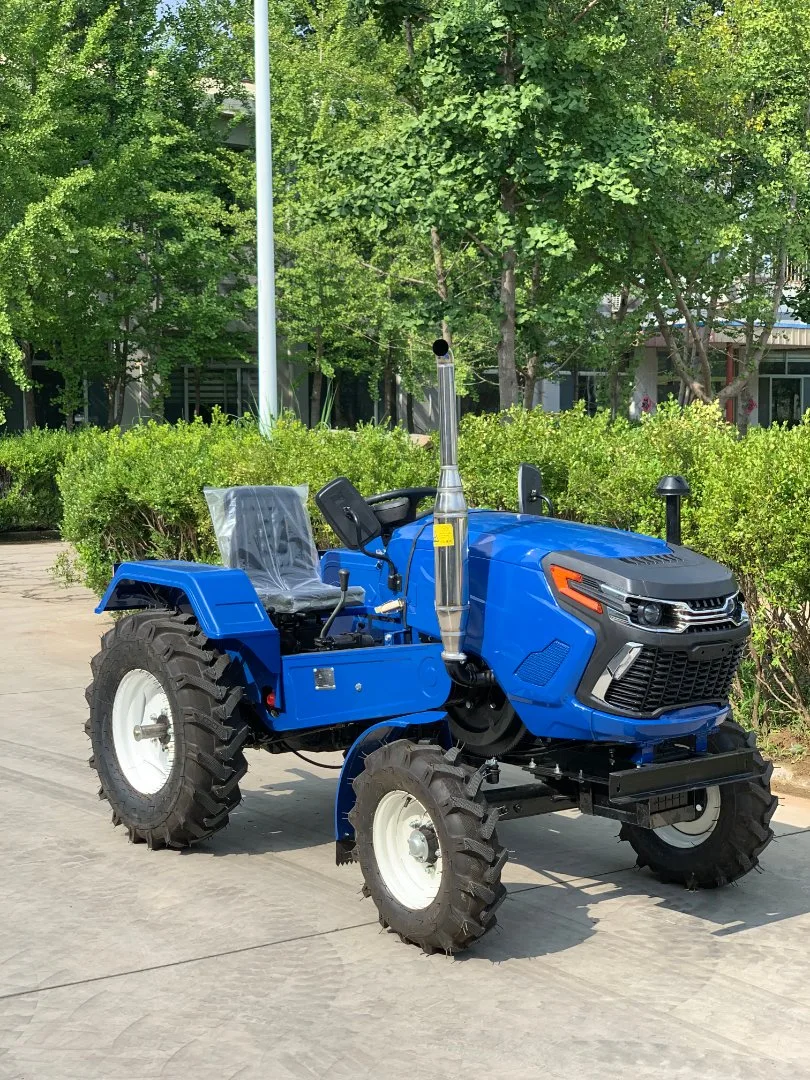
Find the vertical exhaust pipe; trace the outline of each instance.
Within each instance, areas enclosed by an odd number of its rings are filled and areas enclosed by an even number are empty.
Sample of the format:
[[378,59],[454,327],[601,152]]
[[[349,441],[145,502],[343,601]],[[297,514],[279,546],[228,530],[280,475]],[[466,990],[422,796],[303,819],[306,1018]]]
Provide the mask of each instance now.
[[443,647],[442,656],[452,676],[467,661],[462,649],[469,611],[468,556],[468,515],[458,465],[458,432],[454,361],[449,344],[440,338],[431,346],[437,359],[441,467],[434,512],[433,535],[434,539],[435,603]]

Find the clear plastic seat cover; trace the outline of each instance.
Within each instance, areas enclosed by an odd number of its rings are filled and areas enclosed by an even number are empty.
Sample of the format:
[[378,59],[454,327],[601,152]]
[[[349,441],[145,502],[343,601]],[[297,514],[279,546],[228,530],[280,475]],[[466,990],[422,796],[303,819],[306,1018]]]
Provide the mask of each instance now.
[[[306,485],[294,487],[276,486],[246,486],[204,489],[223,564],[246,572],[264,605],[271,610],[279,612],[297,612],[333,609],[340,595],[339,587],[326,584],[320,578],[318,556],[306,507],[308,489]],[[347,605],[358,605],[364,602],[364,589],[349,586]]]

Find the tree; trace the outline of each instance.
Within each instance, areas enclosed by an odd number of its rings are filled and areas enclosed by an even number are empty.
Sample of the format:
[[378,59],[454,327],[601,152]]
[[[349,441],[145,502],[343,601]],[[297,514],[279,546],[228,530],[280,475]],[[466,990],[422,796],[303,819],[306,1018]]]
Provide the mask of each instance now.
[[[655,99],[658,151],[655,166],[635,181],[644,195],[621,215],[612,253],[625,284],[639,302],[641,324],[663,336],[674,372],[682,384],[682,400],[720,401],[747,395],[772,340],[772,331],[783,303],[789,264],[804,261],[808,247],[807,215],[810,174],[807,133],[810,116],[809,66],[805,43],[810,32],[810,9],[798,0],[727,0],[719,11],[702,4],[681,5],[679,17],[663,36]],[[738,374],[728,383],[721,346],[715,343],[718,332],[735,344]]]
[[[244,166],[223,146],[227,133],[220,120],[219,103],[232,88],[226,76],[206,82],[210,40],[219,26],[218,6],[199,0],[159,15],[148,0],[130,0],[125,9],[92,0],[78,8],[67,0],[50,0],[45,18],[33,19],[30,30],[8,41],[9,84],[19,93],[15,111],[7,104],[10,121],[0,138],[0,145],[14,165],[0,240],[0,290],[13,336],[23,344],[23,380],[31,383],[33,354],[43,351],[63,377],[62,409],[70,426],[86,377],[100,379],[108,390],[110,423],[120,423],[127,384],[138,378],[159,392],[173,366],[181,362],[200,367],[208,360],[245,354],[233,321],[245,318],[248,302],[250,218],[244,204]],[[21,23],[29,0],[5,0]]]
[[517,402],[520,352],[531,370],[535,348],[520,345],[522,329],[529,330],[539,314],[551,322],[562,278],[572,287],[585,280],[574,225],[584,203],[633,204],[639,194],[631,176],[653,156],[643,90],[647,46],[650,4],[621,4],[607,15],[593,12],[594,4],[560,3],[552,8],[521,0],[450,0],[427,10],[382,0],[370,6],[372,14],[390,33],[404,19],[411,62],[401,85],[411,109],[382,141],[372,131],[359,155],[358,185],[374,184],[372,197],[356,191],[354,201],[366,211],[374,203],[383,220],[400,213],[456,248],[467,238],[479,254],[484,285],[479,295],[498,327],[498,366],[501,408]]
[[334,203],[347,196],[345,178],[331,168],[370,129],[383,132],[402,108],[393,90],[402,61],[398,46],[385,42],[372,22],[355,18],[347,0],[318,4],[274,4],[271,15],[274,110],[273,119],[277,277],[279,326],[287,341],[305,346],[296,356],[309,363],[313,387],[309,418],[315,423],[331,414],[332,404],[339,405],[339,384],[347,378],[367,380],[374,396],[382,385],[382,415],[392,422],[395,416],[396,379],[401,373],[413,389],[423,365],[413,364],[412,335],[428,334],[421,316],[422,295],[430,290],[430,247],[420,248],[408,223],[392,223],[384,236],[364,217],[333,214]]

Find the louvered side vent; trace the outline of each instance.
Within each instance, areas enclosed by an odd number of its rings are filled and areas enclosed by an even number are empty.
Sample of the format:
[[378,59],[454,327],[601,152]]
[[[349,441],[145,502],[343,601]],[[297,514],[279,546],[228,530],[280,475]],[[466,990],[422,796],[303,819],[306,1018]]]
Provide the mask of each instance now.
[[637,565],[658,565],[665,564],[669,565],[682,564],[684,560],[679,556],[673,553],[660,553],[662,554],[650,555],[630,556],[620,557],[619,561],[630,564]]
[[523,681],[544,687],[553,677],[568,654],[570,647],[565,643],[556,639],[542,650],[529,654],[520,665],[516,673]]

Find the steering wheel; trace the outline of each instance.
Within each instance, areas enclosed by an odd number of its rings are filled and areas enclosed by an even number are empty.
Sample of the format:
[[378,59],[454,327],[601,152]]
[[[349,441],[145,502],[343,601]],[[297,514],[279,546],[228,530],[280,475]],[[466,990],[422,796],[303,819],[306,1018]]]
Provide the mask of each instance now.
[[375,513],[382,526],[393,526],[405,524],[415,520],[419,503],[426,498],[436,498],[437,490],[434,486],[397,489],[365,498],[366,503],[375,508]]

